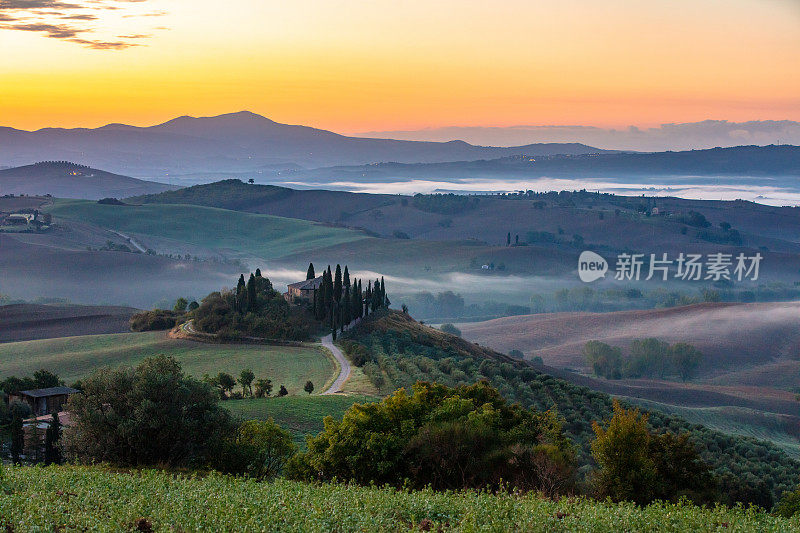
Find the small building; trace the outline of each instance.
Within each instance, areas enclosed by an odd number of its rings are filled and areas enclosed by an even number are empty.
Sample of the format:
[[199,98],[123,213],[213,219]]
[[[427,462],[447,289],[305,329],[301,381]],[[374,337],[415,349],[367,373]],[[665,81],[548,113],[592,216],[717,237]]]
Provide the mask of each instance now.
[[651,211],[651,215],[656,216],[660,215],[661,213],[659,208],[657,207],[653,207]]
[[318,277],[288,285],[287,291],[284,295],[287,300],[291,302],[296,299],[302,299],[313,300],[315,291],[321,287],[323,280],[323,276],[318,276]]
[[28,225],[34,221],[35,217],[32,214],[14,213],[7,216],[6,219],[7,224],[12,225]]
[[33,413],[36,417],[49,415],[62,411],[64,406],[70,395],[80,392],[78,390],[70,387],[59,386],[50,388],[22,391],[15,393],[9,395],[9,401],[18,400],[27,403],[32,409]]

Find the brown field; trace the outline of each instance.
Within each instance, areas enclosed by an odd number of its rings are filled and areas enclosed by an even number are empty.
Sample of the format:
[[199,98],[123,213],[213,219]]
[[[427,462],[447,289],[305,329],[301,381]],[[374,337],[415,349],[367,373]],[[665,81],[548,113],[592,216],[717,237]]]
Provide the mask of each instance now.
[[29,299],[40,296],[68,299],[73,302],[90,302],[100,304],[151,308],[155,302],[165,299],[174,301],[179,296],[199,298],[213,290],[233,285],[238,274],[233,267],[222,264],[175,260],[159,256],[113,251],[88,251],[28,242],[8,234],[0,234],[0,291],[14,298]]
[[[726,304],[701,304],[677,308],[609,313],[562,313],[510,317],[485,322],[457,324],[465,338],[507,353],[511,349],[523,350],[527,358],[541,356],[548,372],[571,382],[633,401],[648,407],[675,413],[685,418],[731,433],[769,438],[794,454],[800,454],[800,329],[800,302],[780,303]],[[705,356],[698,379],[689,382],[643,379],[609,380],[591,377],[581,352],[583,345],[591,339],[622,347],[625,354],[632,339],[654,337],[670,342],[687,342],[699,348]]]
[[129,331],[128,320],[138,310],[127,307],[66,305],[62,306],[27,304],[15,304],[0,307],[0,342],[7,342],[98,334],[121,333]]
[[688,342],[703,352],[705,359],[702,371],[704,375],[710,376],[776,362],[796,360],[800,355],[800,302],[742,304],[730,303],[708,303],[664,309],[627,311],[611,313],[565,313],[530,315],[503,318],[485,322],[458,324],[465,338],[486,345],[503,352],[516,349],[523,351],[527,357],[540,356],[548,366],[588,370],[580,349],[591,339],[622,347],[625,353],[632,339],[654,337],[670,342]]

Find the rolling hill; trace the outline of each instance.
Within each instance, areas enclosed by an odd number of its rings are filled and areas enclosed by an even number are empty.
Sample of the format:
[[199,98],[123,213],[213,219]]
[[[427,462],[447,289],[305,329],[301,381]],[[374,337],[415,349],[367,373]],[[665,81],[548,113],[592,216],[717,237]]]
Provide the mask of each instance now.
[[751,185],[757,184],[755,178],[767,178],[766,184],[772,178],[790,178],[783,181],[787,184],[792,184],[791,178],[800,177],[800,146],[771,145],[767,146],[743,146],[674,152],[635,153],[625,152],[570,154],[542,154],[523,152],[497,158],[441,162],[418,162],[414,163],[390,162],[352,166],[344,166],[287,172],[288,176],[296,174],[307,180],[324,181],[347,181],[373,183],[419,179],[429,180],[436,179],[451,182],[456,190],[462,180],[480,178],[495,179],[557,177],[614,180],[620,177],[635,178],[643,183],[659,183],[659,178],[693,176],[722,178],[744,176],[751,179]]
[[23,341],[59,337],[129,332],[129,319],[138,310],[127,307],[61,305],[15,304],[0,306],[0,323],[4,324],[0,332],[0,342]]
[[708,303],[675,308],[607,313],[569,313],[543,314],[501,318],[492,321],[459,324],[464,337],[504,352],[517,348],[530,356],[540,356],[547,365],[558,367],[587,368],[580,349],[590,340],[597,340],[626,349],[632,338],[656,337],[671,343],[687,342],[701,350],[705,356],[703,372],[711,375],[781,360],[796,359],[800,353],[800,302],[742,304]]
[[202,343],[190,340],[169,338],[166,332],[145,332],[67,337],[0,344],[0,377],[29,375],[41,367],[57,374],[68,383],[84,378],[100,367],[135,366],[147,357],[161,354],[174,357],[179,361],[186,372],[198,378],[223,372],[236,376],[245,368],[251,368],[258,378],[270,378],[276,389],[283,383],[292,395],[306,395],[302,388],[307,380],[311,380],[319,390],[333,375],[334,365],[326,355],[313,346],[280,346]]
[[34,164],[0,170],[0,195],[49,195],[57,197],[95,200],[110,197],[118,198],[146,194],[151,194],[175,189],[175,186],[142,180],[112,173],[65,161],[47,161]]
[[418,162],[456,161],[500,157],[522,153],[540,155],[597,153],[603,150],[572,143],[537,144],[519,147],[501,148],[476,146],[460,141],[444,142],[425,142],[349,137],[310,127],[282,124],[247,111],[210,117],[179,117],[151,127],[138,127],[121,124],[111,124],[95,129],[79,128],[73,129],[47,128],[35,131],[25,131],[0,127],[0,164],[19,165],[43,159],[79,160],[83,163],[117,172],[147,177],[216,172],[263,172],[268,174],[300,166],[309,168],[336,165],[364,164],[383,161]]
[[[642,405],[666,412],[731,433],[771,439],[796,457],[800,457],[800,354],[799,302],[781,303],[725,304],[703,304],[665,309],[608,313],[556,313],[503,318],[484,322],[458,324],[465,338],[505,352],[515,349],[523,351],[527,357],[540,356],[553,375],[579,385],[629,399]],[[611,380],[589,377],[590,371],[581,351],[586,341],[597,340],[621,347],[626,354],[632,339],[654,337],[671,343],[686,342],[696,346],[704,355],[698,378],[686,383],[653,379],[629,379]]]

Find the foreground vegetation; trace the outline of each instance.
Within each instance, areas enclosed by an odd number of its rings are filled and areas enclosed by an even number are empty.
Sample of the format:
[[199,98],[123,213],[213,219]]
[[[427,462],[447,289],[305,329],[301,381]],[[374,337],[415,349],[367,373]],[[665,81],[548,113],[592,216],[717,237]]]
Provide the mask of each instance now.
[[[586,478],[595,465],[591,455],[591,443],[595,435],[591,422],[609,420],[613,407],[610,395],[578,386],[536,370],[527,364],[468,342],[462,339],[422,325],[401,312],[391,312],[376,315],[363,322],[346,336],[342,343],[350,357],[385,395],[401,387],[409,388],[417,381],[433,381],[450,386],[464,385],[485,379],[507,399],[541,411],[555,409],[561,419],[565,435],[575,444],[581,477]],[[755,503],[770,509],[783,492],[794,490],[800,478],[800,461],[794,460],[773,444],[749,438],[726,435],[703,426],[690,424],[680,418],[653,411],[646,422],[651,430],[657,433],[690,433],[692,442],[717,479],[723,502],[732,503],[738,501]]]
[[7,492],[0,500],[0,520],[8,531],[45,531],[68,530],[117,531],[129,530],[154,531],[407,531],[411,529],[435,531],[597,531],[800,531],[800,518],[784,519],[754,510],[718,508],[706,509],[686,504],[654,504],[643,508],[630,504],[609,504],[581,498],[553,501],[531,493],[524,495],[506,493],[406,491],[385,488],[348,486],[336,484],[309,484],[279,480],[269,483],[217,475],[183,477],[155,471],[118,472],[92,467],[6,467],[3,482]]

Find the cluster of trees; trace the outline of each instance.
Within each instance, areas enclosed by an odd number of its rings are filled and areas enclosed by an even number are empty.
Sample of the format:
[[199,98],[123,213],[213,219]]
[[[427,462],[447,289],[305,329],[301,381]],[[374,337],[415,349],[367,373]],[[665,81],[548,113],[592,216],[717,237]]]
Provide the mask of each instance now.
[[412,199],[412,205],[419,210],[432,213],[444,214],[448,215],[457,214],[473,209],[479,205],[480,199],[476,196],[472,196],[450,193],[422,194],[417,193]]
[[74,423],[63,431],[62,445],[69,457],[87,463],[104,462],[124,466],[151,466],[213,468],[226,472],[264,478],[276,476],[296,449],[290,434],[271,421],[238,422],[218,404],[218,395],[210,385],[184,374],[178,362],[169,357],[157,356],[146,359],[135,368],[101,369],[85,380],[83,393],[70,397],[69,408]]
[[[544,373],[525,363],[491,351],[458,338],[445,338],[398,311],[374,316],[348,333],[345,348],[349,354],[357,354],[364,373],[381,393],[387,393],[401,387],[411,388],[416,381],[433,381],[453,387],[485,379],[508,400],[542,411],[555,408],[561,419],[565,434],[575,445],[581,479],[594,461],[591,451],[591,443],[595,437],[591,421],[610,419],[613,414],[612,399],[606,394],[581,387]],[[648,425],[653,432],[679,434],[688,432],[703,461],[710,466],[717,481],[718,491],[714,500],[729,504],[738,502],[757,503],[766,508],[772,507],[773,497],[794,489],[800,476],[800,463],[773,444],[746,437],[729,435],[687,422],[673,415],[653,411],[649,413]]]
[[[452,291],[444,291],[434,294],[426,290],[405,298],[404,302],[409,308],[412,315],[425,319],[452,319],[465,317],[476,318],[494,318],[500,316],[509,316],[527,314],[531,313],[531,307],[513,304],[507,302],[485,301],[467,304],[461,295]],[[480,266],[476,264],[476,268]]]
[[[384,278],[377,279],[373,282],[369,281],[365,291],[361,279],[350,279],[348,265],[342,270],[338,263],[333,274],[329,264],[322,276],[322,282],[318,289],[314,291],[313,301],[310,302],[313,315],[318,320],[328,324],[335,338],[337,330],[343,331],[349,324],[378,310],[389,306],[390,302],[386,294]],[[307,279],[316,279],[313,263],[310,263],[307,273]]]
[[583,354],[595,375],[609,379],[619,379],[623,377],[646,377],[663,379],[670,375],[677,375],[684,381],[693,378],[703,359],[702,353],[690,344],[684,343],[669,344],[656,338],[647,338],[631,341],[629,356],[623,357],[621,349],[599,341],[588,341],[583,348]]
[[218,335],[225,339],[234,339],[246,336],[284,340],[304,340],[308,338],[313,319],[299,309],[293,309],[278,291],[274,289],[269,279],[261,275],[261,270],[257,269],[247,280],[241,274],[235,289],[211,293],[203,299],[197,309],[191,311],[189,316],[194,319],[194,325],[197,330]]
[[420,382],[413,386],[411,396],[401,389],[380,402],[353,406],[346,412],[341,421],[328,421],[324,431],[307,441],[308,451],[294,456],[288,464],[287,473],[290,477],[306,480],[343,480],[366,484],[374,483],[411,486],[421,488],[429,486],[436,490],[452,490],[468,488],[499,488],[505,484],[521,490],[538,490],[552,496],[573,492],[575,484],[575,460],[572,448],[553,412],[539,412],[508,403],[497,391],[484,382],[451,388],[438,384]]
[[[216,376],[204,375],[202,381],[211,386],[217,391],[221,400],[248,398],[262,398],[271,396],[273,389],[273,385],[271,380],[266,378],[257,379],[253,371],[248,368],[241,371],[239,378],[235,378],[231,374],[224,372],[219,372]],[[281,397],[288,395],[288,390],[284,385],[280,385],[277,395]],[[314,389],[312,381],[306,381],[305,390],[310,394]],[[241,391],[234,390],[238,384],[241,388]]]

